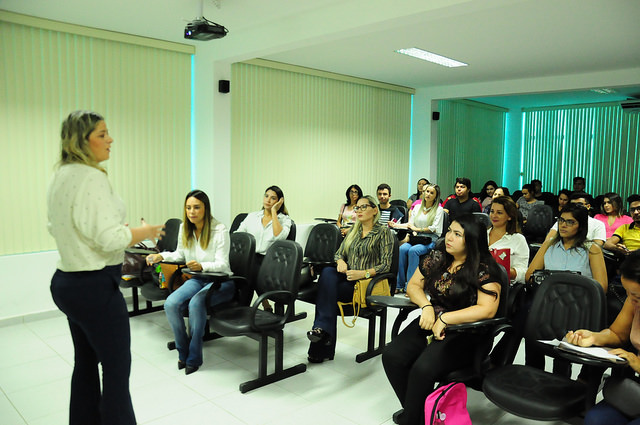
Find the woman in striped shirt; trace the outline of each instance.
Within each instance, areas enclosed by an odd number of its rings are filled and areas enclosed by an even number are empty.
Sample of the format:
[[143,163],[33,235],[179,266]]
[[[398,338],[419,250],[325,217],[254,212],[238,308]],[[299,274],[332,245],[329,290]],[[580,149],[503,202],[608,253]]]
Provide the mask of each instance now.
[[353,296],[354,285],[358,280],[371,278],[378,274],[389,272],[392,260],[393,236],[388,228],[378,223],[380,212],[375,198],[368,195],[359,199],[355,208],[357,220],[352,229],[342,243],[335,255],[336,267],[328,267],[323,270],[318,282],[318,291],[313,329],[306,334],[311,342],[308,354],[308,360],[313,363],[320,363],[326,360],[332,360],[335,352],[338,301],[350,301]]

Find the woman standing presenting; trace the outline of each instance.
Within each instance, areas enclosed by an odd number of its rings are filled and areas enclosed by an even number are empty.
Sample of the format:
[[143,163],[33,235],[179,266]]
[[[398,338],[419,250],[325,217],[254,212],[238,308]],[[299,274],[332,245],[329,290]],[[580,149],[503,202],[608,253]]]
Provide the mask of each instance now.
[[[47,194],[48,216],[48,230],[55,239],[60,257],[51,285],[52,297],[59,309],[67,316],[75,351],[75,361],[71,388],[69,424],[74,425],[99,424],[136,424],[129,389],[129,379],[131,363],[129,317],[124,299],[119,289],[119,284],[125,248],[146,239],[154,239],[164,234],[162,225],[149,225],[142,221],[142,227],[128,228],[124,222],[126,210],[122,201],[112,189],[105,171],[99,164],[109,158],[113,140],[109,135],[104,118],[97,113],[86,111],[77,111],[70,114],[62,124],[61,139],[61,160],[52,180]],[[97,363],[102,363],[102,384]]]

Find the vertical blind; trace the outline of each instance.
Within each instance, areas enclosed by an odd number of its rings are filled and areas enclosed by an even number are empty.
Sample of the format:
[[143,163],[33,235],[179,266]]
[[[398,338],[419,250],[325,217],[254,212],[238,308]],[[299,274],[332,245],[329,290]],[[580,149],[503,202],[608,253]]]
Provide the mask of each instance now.
[[231,146],[232,171],[231,198],[233,214],[261,209],[264,190],[271,185],[277,185],[284,190],[287,208],[293,220],[300,223],[309,222],[318,217],[337,218],[340,204],[345,202],[345,192],[348,186],[355,183],[361,186],[365,194],[375,195],[377,185],[384,182],[392,186],[392,197],[406,198],[409,162],[411,110],[411,94],[378,87],[314,75],[243,63],[232,64],[234,95],[232,99]]
[[[183,197],[190,188],[190,79],[191,55],[184,52],[136,44],[137,37],[131,36],[129,43],[73,33],[73,26],[62,24],[64,31],[50,30],[51,20],[41,27],[11,22],[4,13],[0,18],[0,124],[3,134],[0,146],[0,177],[3,183],[2,193],[5,207],[0,210],[0,255],[55,249],[55,244],[46,229],[46,192],[54,167],[60,156],[60,129],[62,121],[71,111],[79,109],[95,110],[103,115],[114,141],[110,160],[103,163],[108,172],[111,184],[127,205],[129,222],[135,227],[142,217],[151,222],[163,222],[168,218],[182,215]],[[119,40],[129,37],[117,34]]]
[[556,193],[563,188],[571,189],[573,176],[581,176],[586,178],[586,191],[594,195],[613,191],[625,198],[629,195],[640,191],[640,172],[639,127],[640,115],[624,113],[618,103],[595,105],[582,105],[544,108],[524,109],[523,154],[523,164],[522,175],[525,182],[535,178],[540,179],[543,183],[544,189]]
[[444,100],[439,102],[440,119],[437,123],[438,127],[437,162],[437,182],[442,190],[443,197],[452,192],[456,177],[467,177],[471,179],[473,192],[479,193],[486,180],[493,180],[501,184],[503,173],[503,165],[505,133],[506,109],[471,101]]

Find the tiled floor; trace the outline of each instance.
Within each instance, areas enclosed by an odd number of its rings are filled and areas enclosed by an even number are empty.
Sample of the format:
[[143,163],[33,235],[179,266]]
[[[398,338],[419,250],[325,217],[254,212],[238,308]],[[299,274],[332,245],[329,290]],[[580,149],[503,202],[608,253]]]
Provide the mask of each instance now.
[[[366,334],[366,320],[359,320],[355,329],[348,329],[340,324],[336,360],[318,365],[310,364],[305,373],[244,394],[239,393],[238,384],[256,376],[258,343],[246,337],[220,339],[206,343],[204,351],[205,363],[197,373],[187,376],[176,368],[177,354],[166,349],[166,342],[173,338],[163,311],[131,318],[133,361],[131,379],[131,390],[138,423],[151,425],[208,424],[238,425],[243,424],[288,425],[311,424],[354,425],[392,424],[391,415],[400,407],[384,374],[380,356],[360,364],[355,363],[354,356],[365,348]],[[0,339],[3,343],[0,352],[0,422],[4,425],[62,425],[68,423],[68,401],[73,358],[73,349],[65,318],[61,315],[53,318],[0,328]],[[305,334],[312,322],[313,306],[299,302],[297,308],[310,314],[307,319],[288,324],[285,330],[285,367],[306,361],[308,342]],[[468,408],[474,424],[516,425],[537,423],[506,414],[491,403],[479,392],[469,390]]]

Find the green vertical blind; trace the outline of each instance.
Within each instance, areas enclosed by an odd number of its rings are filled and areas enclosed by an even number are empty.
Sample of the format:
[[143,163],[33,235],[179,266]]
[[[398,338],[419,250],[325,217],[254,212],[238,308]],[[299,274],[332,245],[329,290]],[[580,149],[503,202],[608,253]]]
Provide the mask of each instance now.
[[232,64],[234,94],[232,98],[231,147],[232,170],[231,197],[232,214],[257,210],[262,207],[262,195],[268,186],[277,185],[283,189],[287,207],[293,219],[300,223],[309,222],[318,217],[336,218],[348,186],[355,183],[361,186],[365,194],[375,195],[377,185],[384,182],[392,186],[392,197],[404,198],[407,191],[407,178],[409,167],[411,108],[411,94],[361,83],[305,73],[305,69],[285,70],[243,63]]
[[556,193],[563,188],[571,189],[573,176],[581,176],[586,178],[586,190],[594,196],[612,191],[620,194],[623,198],[640,191],[640,172],[639,127],[640,115],[624,113],[617,103],[596,105],[582,105],[544,108],[524,109],[523,154],[523,169],[521,170],[524,183],[536,178],[542,180],[544,189]]
[[[141,217],[153,222],[163,222],[168,218],[182,215],[183,196],[190,188],[190,85],[191,55],[184,52],[137,43],[137,37],[131,36],[129,42],[74,33],[73,26],[61,24],[62,31],[51,30],[51,21],[41,27],[11,22],[4,13],[0,18],[0,124],[3,133],[0,147],[0,177],[3,181],[2,196],[6,206],[0,210],[0,255],[55,249],[55,244],[46,229],[46,190],[60,153],[60,128],[62,120],[73,110],[82,109],[94,110],[104,115],[114,141],[110,160],[104,163],[115,191],[121,196],[127,205],[129,222],[135,227]],[[117,40],[127,39],[127,35],[117,34]]]
[[461,100],[444,100],[439,102],[438,109],[440,113],[440,119],[437,123],[438,140],[437,149],[437,182],[442,189],[443,197],[452,192],[456,177],[467,177],[471,179],[473,192],[479,193],[486,180],[493,180],[500,184],[502,179],[505,136],[506,109],[471,101]]

